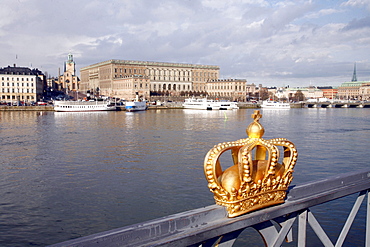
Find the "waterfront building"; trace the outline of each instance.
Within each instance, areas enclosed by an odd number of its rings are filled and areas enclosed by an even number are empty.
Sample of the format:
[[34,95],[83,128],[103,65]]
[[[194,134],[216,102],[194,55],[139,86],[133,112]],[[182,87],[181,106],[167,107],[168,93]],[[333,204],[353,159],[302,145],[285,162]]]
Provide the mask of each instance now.
[[8,66],[9,67],[0,68],[0,77],[1,81],[0,88],[0,100],[4,102],[10,103],[14,105],[18,105],[22,103],[30,103],[42,100],[43,91],[46,85],[46,79],[44,74],[40,70],[36,69],[32,69],[25,67],[17,67],[14,63],[14,67]]
[[290,92],[289,88],[285,87],[281,87],[279,88],[273,87],[268,89],[269,94],[271,94],[274,96],[270,98],[277,99],[275,98],[282,100],[289,100],[290,96]]
[[339,99],[350,100],[362,100],[366,99],[367,90],[370,83],[370,81],[357,81],[356,66],[356,62],[354,65],[354,69],[352,78],[351,82],[345,82],[341,84],[342,85],[338,87],[338,97]]
[[319,89],[323,92],[323,98],[332,99],[333,99],[337,98],[338,90],[338,88],[336,87],[328,86],[325,86],[321,87],[316,87]]
[[58,78],[54,77],[49,77],[51,78],[47,78],[47,89],[50,90],[58,90]]
[[112,96],[117,98],[130,100],[134,97],[131,97],[137,93],[144,99],[149,99],[150,93],[150,81],[149,77],[145,76],[137,75],[130,75],[132,76],[128,76],[114,80],[113,79],[112,88]]
[[[185,95],[191,92],[201,92],[206,90],[206,83],[211,80],[215,80],[219,78],[219,67],[211,65],[203,65],[176,63],[141,61],[113,60],[106,61],[91,65],[80,69],[81,78],[80,87],[80,92],[97,92],[101,95],[129,99],[134,98],[137,92],[140,98],[148,98],[150,93],[162,95],[170,95],[174,96]],[[140,81],[143,87],[140,94]],[[134,88],[128,88],[131,84]],[[135,89],[135,79],[137,83]],[[148,83],[148,88],[145,87]]]
[[298,92],[302,93],[305,99],[314,99],[323,98],[324,96],[324,92],[318,87],[311,86],[307,87],[284,87],[278,88],[274,87],[268,89],[268,94],[270,99],[274,100],[278,99],[282,100],[287,100],[289,101],[295,98],[297,93]]
[[305,99],[316,99],[323,98],[323,91],[317,87],[313,86],[308,86],[310,87],[303,87],[289,88],[287,89],[287,93],[289,97],[290,98],[294,97],[298,90],[299,91],[304,95]]
[[359,95],[361,100],[365,100],[369,101],[370,99],[370,82],[363,84],[359,89]]
[[318,88],[315,86],[310,86],[304,89],[307,89],[305,90],[301,90],[304,95],[306,99],[316,99],[323,98],[323,91]]
[[75,91],[79,90],[79,85],[80,81],[76,74],[76,65],[73,59],[73,56],[70,52],[68,55],[68,59],[64,64],[64,69],[63,74],[59,74],[61,73],[59,72],[58,84],[59,90],[65,91],[67,93],[70,91]]
[[216,80],[212,80],[206,83],[207,87],[205,89],[208,95],[214,98],[229,100],[234,101],[247,101],[247,95],[254,95],[256,92],[256,88],[255,84],[247,84],[247,79],[218,79]]
[[370,84],[370,81],[352,81],[350,82],[345,82],[341,84],[338,88],[338,98],[346,100],[360,100],[363,93],[362,91],[360,94],[360,88],[364,88],[362,90],[366,89],[367,85]]

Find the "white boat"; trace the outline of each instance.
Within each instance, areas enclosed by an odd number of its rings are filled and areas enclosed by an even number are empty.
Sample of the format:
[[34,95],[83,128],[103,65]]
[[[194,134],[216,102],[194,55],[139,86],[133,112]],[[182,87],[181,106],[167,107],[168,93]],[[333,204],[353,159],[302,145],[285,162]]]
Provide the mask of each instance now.
[[263,101],[261,105],[261,108],[280,109],[290,109],[290,103],[286,103],[273,101],[267,100],[269,101]]
[[184,100],[186,101],[182,104],[185,109],[192,109],[211,110],[223,110],[234,109],[238,109],[237,103],[236,102],[222,101],[218,101],[205,98],[198,99],[196,98],[189,98]]
[[147,110],[147,102],[145,101],[133,101],[129,102],[126,102],[125,107],[126,111],[130,112],[135,111],[142,111]]
[[139,100],[139,98],[137,94],[135,100],[126,102],[125,105],[125,107],[126,111],[130,112],[137,111],[143,111],[147,110],[148,106],[147,105],[147,101],[145,100]]
[[115,104],[109,101],[54,101],[54,111],[61,112],[82,112],[101,111],[113,111],[117,109]]
[[226,110],[239,109],[238,105],[237,107],[237,102],[221,101],[215,101],[214,103],[218,105],[219,105],[219,110]]
[[214,100],[209,99],[205,98],[198,99],[196,98],[189,98],[184,100],[186,101],[183,103],[183,107],[186,109],[193,109],[210,110],[219,110],[219,106],[214,104]]

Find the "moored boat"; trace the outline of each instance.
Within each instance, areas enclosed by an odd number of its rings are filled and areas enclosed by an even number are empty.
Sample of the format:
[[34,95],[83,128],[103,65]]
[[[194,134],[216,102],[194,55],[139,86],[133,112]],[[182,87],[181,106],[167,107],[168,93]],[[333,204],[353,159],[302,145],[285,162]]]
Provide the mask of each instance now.
[[223,101],[216,101],[215,103],[219,105],[219,109],[222,110],[226,110],[239,109],[238,105],[237,107],[237,102]]
[[139,100],[138,94],[136,94],[136,96],[135,100],[126,102],[125,105],[125,110],[129,112],[138,111],[143,111],[147,110],[148,107],[147,102],[146,100]]
[[147,102],[145,101],[128,101],[130,102],[126,102],[125,107],[126,111],[130,112],[137,111],[142,111],[147,110],[148,106],[147,108]]
[[101,111],[113,111],[117,109],[115,104],[109,101],[54,101],[54,111],[61,112],[82,112]]
[[184,100],[186,101],[183,103],[183,107],[186,109],[193,109],[210,110],[219,110],[219,106],[214,104],[214,100],[209,99],[205,98],[198,99],[196,98],[189,98]]
[[204,98],[196,99],[198,98],[189,98],[184,100],[186,101],[182,104],[185,109],[192,109],[211,110],[221,110],[238,109],[237,103],[235,102],[224,101],[220,101]]
[[263,101],[261,105],[261,108],[280,109],[290,109],[290,103],[279,102],[273,101],[267,100],[269,101]]

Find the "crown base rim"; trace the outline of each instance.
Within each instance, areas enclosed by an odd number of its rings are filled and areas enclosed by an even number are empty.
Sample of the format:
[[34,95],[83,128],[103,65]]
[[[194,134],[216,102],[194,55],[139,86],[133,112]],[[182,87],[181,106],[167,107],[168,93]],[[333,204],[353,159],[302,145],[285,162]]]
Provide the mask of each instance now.
[[[249,213],[253,211],[257,211],[257,210],[265,208],[276,205],[281,204],[285,202],[283,199],[282,201],[278,201],[265,204],[252,207],[246,210],[230,213],[231,212],[227,212],[227,216],[230,218],[233,218],[244,214]],[[229,211],[228,208],[227,211]]]
[[223,206],[226,208],[229,219],[230,218],[236,217],[253,211],[271,206],[284,203],[286,195],[286,191],[274,191],[273,193],[269,192],[260,194],[255,196],[235,201],[222,201],[215,198],[216,204]]

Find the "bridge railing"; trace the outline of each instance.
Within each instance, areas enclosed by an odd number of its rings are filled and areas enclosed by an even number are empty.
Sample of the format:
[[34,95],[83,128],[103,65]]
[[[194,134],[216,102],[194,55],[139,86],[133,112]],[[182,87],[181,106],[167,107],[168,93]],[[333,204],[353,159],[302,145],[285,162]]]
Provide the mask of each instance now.
[[[259,232],[267,246],[280,246],[284,240],[296,242],[299,247],[306,246],[307,223],[309,224],[324,246],[342,246],[353,221],[365,197],[369,192],[370,186],[370,169],[341,175],[319,181],[307,183],[291,187],[288,193],[287,200],[282,204],[256,211],[234,218],[228,218],[223,207],[216,205],[206,207],[184,212],[145,222],[83,237],[52,245],[56,247],[65,246],[87,246],[91,247],[98,246],[199,246],[205,247],[212,246],[232,246],[242,231],[251,226]],[[337,240],[333,244],[309,208],[327,202],[356,193],[359,194]],[[365,246],[370,247],[370,200],[368,195],[367,198],[367,214],[365,236]],[[292,229],[293,223],[298,220],[298,229],[297,240],[293,239]]]

